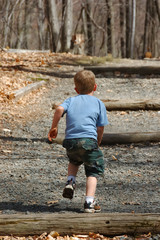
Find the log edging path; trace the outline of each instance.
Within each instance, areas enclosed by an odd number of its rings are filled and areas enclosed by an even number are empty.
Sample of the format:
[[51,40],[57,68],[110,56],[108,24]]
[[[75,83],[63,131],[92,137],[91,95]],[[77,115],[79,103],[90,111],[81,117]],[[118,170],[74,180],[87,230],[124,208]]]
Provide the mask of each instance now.
[[[155,142],[160,142],[160,131],[156,131],[158,132],[133,132],[115,133],[104,133],[103,136],[101,144],[104,145],[124,144],[137,143]],[[55,143],[62,144],[65,137],[65,135],[63,134],[59,134],[57,138],[52,140],[54,144]]]
[[4,215],[0,215],[0,235],[12,235],[21,236],[41,234],[44,232],[50,233],[51,231],[55,231],[62,235],[83,234],[87,234],[90,232],[99,233],[106,236],[112,236],[122,234],[126,234],[133,235],[151,232],[153,234],[160,233],[160,213],[158,214],[144,213],[146,214],[136,213],[98,213],[94,214],[78,213],[69,214],[67,213],[61,214],[58,213],[54,214],[31,214],[27,215],[23,214]]
[[158,66],[90,66],[83,68],[86,70],[90,70],[94,72],[92,73],[104,75],[108,73],[109,75],[109,73],[127,74],[138,74],[143,76],[144,75],[160,75],[160,67]]

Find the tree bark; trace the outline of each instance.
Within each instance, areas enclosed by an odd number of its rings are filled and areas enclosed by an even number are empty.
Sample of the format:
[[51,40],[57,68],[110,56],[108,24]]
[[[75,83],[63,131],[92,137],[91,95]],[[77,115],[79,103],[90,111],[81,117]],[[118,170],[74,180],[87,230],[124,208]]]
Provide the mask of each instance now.
[[112,54],[112,38],[111,23],[111,13],[110,0],[108,0],[110,1],[106,0],[107,15],[107,50],[109,54]]
[[136,0],[133,0],[132,15],[132,25],[131,40],[131,58],[134,58],[134,52],[135,38],[135,34],[136,20]]
[[3,47],[7,47],[8,44],[7,39],[8,39],[9,27],[8,23],[9,11],[10,1],[8,0],[6,2],[6,10],[4,20],[4,36]]
[[38,49],[44,50],[45,48],[45,39],[46,35],[45,26],[45,9],[44,2],[43,0],[39,0],[37,4],[38,4],[38,30],[39,44]]
[[62,3],[63,4],[62,9],[62,16],[63,22],[62,29],[61,44],[61,48],[62,52],[68,52],[70,49],[71,45],[72,33],[73,17],[73,5],[72,0],[63,0]]
[[132,4],[130,0],[126,0],[126,57],[129,58],[131,54],[131,36],[132,20]]
[[20,12],[19,10],[18,25],[18,36],[19,36],[17,40],[17,46],[15,46],[19,49],[27,49],[27,25],[30,21],[30,17],[28,13],[28,0],[24,0],[19,3],[19,7],[21,10]]
[[82,19],[83,23],[82,27],[84,34],[84,50],[86,54],[88,50],[87,51],[88,47],[88,41],[87,26],[87,14],[85,9],[85,5],[83,3],[82,6]]
[[89,232],[97,233],[101,234],[105,236],[112,236],[125,234],[132,235],[141,234],[151,232],[149,233],[155,234],[160,232],[160,214],[153,214],[149,213],[144,214],[126,213],[108,213],[86,214],[82,213],[66,214],[57,214],[38,214],[22,215],[18,214],[10,215],[5,215],[3,214],[0,218],[0,232],[1,236],[12,235],[20,236],[39,235],[45,232],[49,234],[52,231],[58,232],[62,236],[68,235],[70,236],[74,234],[89,234]]
[[126,48],[125,50],[126,41],[125,43],[126,37],[126,31],[125,33],[126,22],[125,13],[124,0],[119,0],[120,8],[119,6],[120,16],[120,41],[121,53],[121,57],[124,58],[126,57]]
[[159,21],[160,24],[160,13],[159,4],[158,0],[155,0],[155,4],[158,17]]
[[60,48],[59,39],[59,25],[57,11],[56,0],[46,0],[46,5],[48,6],[47,10],[49,14],[48,15],[49,19],[48,19],[50,34],[50,38],[51,40],[50,45],[51,51],[57,52]]
[[144,30],[143,48],[143,54],[144,52],[144,56],[146,52],[150,52],[152,56],[152,57],[157,55],[156,51],[158,44],[157,38],[159,38],[159,37],[156,31],[157,16],[156,11],[158,14],[158,19],[159,17],[159,11],[157,7],[157,1],[153,1],[147,0],[146,5],[145,23]]
[[93,54],[93,41],[94,43],[93,35],[92,22],[90,16],[92,16],[92,10],[91,5],[92,7],[92,1],[90,0],[86,0],[86,6],[85,10],[86,8],[87,28],[87,40],[88,40],[87,44],[88,42],[87,47],[87,55],[92,56]]

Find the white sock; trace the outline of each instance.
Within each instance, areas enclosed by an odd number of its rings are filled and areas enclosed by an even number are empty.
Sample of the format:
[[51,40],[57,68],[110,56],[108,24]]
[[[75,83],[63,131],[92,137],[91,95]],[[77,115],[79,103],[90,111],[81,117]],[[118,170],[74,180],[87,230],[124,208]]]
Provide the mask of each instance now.
[[85,199],[85,200],[87,203],[91,202],[91,204],[94,200],[94,197],[90,196],[86,196]]
[[76,182],[76,177],[71,175],[69,177],[68,175],[67,181],[70,181],[73,180],[71,181]]

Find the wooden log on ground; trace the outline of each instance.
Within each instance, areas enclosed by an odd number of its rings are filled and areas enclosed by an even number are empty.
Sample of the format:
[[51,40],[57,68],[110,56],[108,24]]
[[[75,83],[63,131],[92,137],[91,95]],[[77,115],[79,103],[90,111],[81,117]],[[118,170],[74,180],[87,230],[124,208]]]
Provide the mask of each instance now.
[[102,141],[102,145],[113,144],[122,144],[135,143],[156,142],[160,142],[160,132],[130,132],[126,133],[104,133]]
[[37,82],[29,84],[27,86],[15,91],[7,96],[9,100],[10,99],[17,99],[15,100],[19,99],[19,98],[24,96],[32,91],[37,89],[46,84],[46,82],[44,81],[39,81],[41,82]]
[[[105,105],[107,110],[110,111],[122,111],[129,110],[133,111],[144,110],[149,110],[156,111],[160,110],[160,99],[146,99],[133,100],[129,99],[115,100],[105,99],[107,100],[102,99],[101,100]],[[56,109],[61,103],[59,102],[55,102],[57,103],[52,104],[52,109]]]
[[107,110],[111,111],[126,110],[136,111],[141,110],[156,110],[154,111],[160,110],[160,99],[156,99],[144,100],[143,99],[137,100],[130,100],[125,99],[121,100],[101,100],[103,101],[105,105]]
[[[160,142],[160,131],[156,131],[158,132],[136,132],[118,133],[104,133],[103,136],[101,144],[104,145],[124,144],[137,143],[155,142]],[[62,133],[61,135],[57,135],[59,136],[55,139],[53,139],[53,143],[55,143],[62,144],[65,136]]]
[[66,214],[38,214],[22,215],[18,214],[10,215],[0,215],[0,236],[8,235],[21,236],[38,235],[45,232],[49,234],[51,231],[55,231],[62,235],[82,234],[87,234],[90,232],[99,233],[105,236],[112,236],[124,234],[133,235],[137,234],[141,234],[150,232],[153,234],[160,233],[160,214],[153,214],[149,213],[144,214],[120,213],[107,213],[87,214],[83,213],[77,214]]
[[160,75],[160,67],[158,66],[111,66],[91,66],[83,68],[86,70],[90,70],[95,74],[101,74],[103,75],[111,73],[114,74],[120,73],[121,74],[130,74],[147,75]]

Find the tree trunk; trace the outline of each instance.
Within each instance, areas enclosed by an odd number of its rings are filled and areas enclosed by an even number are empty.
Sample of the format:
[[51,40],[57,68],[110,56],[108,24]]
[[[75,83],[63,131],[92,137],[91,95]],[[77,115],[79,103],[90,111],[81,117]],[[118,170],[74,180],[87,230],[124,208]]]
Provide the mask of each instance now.
[[131,0],[126,0],[126,57],[129,58],[130,58],[131,53],[130,49],[131,51],[131,36],[132,20],[132,7]]
[[156,56],[156,47],[157,49],[156,43],[156,39],[158,34],[156,34],[157,16],[156,14],[157,10],[157,6],[156,1],[153,1],[147,0],[146,5],[146,11],[145,20],[144,33],[143,48],[144,56],[146,52],[150,52],[151,56]]
[[110,3],[111,17],[111,39],[112,51],[112,55],[114,58],[118,57],[118,54],[116,52],[116,48],[115,45],[116,47],[115,37],[115,33],[114,26],[115,28],[114,24],[115,26],[114,15],[114,9],[113,5],[114,7],[113,0],[111,0]]
[[92,7],[92,1],[90,0],[86,0],[86,9],[87,15],[86,13],[87,19],[87,41],[88,39],[87,46],[87,55],[92,56],[93,54],[93,35],[92,22],[90,16],[92,16],[92,10],[91,5]]
[[119,0],[120,8],[119,7],[120,15],[120,41],[121,53],[121,57],[124,58],[126,57],[126,48],[125,50],[126,41],[125,43],[126,38],[126,34],[125,30],[126,24],[125,13],[124,0]]
[[84,34],[84,50],[86,54],[88,52],[87,48],[88,50],[88,41],[87,26],[87,14],[83,3],[82,8],[83,6],[82,13],[82,19],[83,23],[82,27]]
[[134,54],[135,50],[134,52],[135,38],[135,29],[136,25],[135,27],[136,23],[136,0],[132,0],[133,2],[132,13],[133,11],[132,16],[132,25],[131,40],[131,58],[134,58]]
[[50,37],[51,41],[50,45],[51,51],[55,51],[55,52],[59,50],[60,49],[59,38],[59,25],[57,11],[56,0],[46,0],[46,4],[48,5],[47,11],[48,9],[49,16],[48,23],[49,21]]
[[68,52],[70,49],[71,45],[72,33],[73,11],[73,5],[72,0],[63,0],[62,3],[63,4],[62,9],[62,15],[63,23],[62,27],[61,44],[61,48],[62,52]]
[[38,30],[39,44],[38,49],[40,49],[44,50],[45,48],[45,39],[46,35],[45,26],[45,17],[44,2],[43,0],[39,0],[38,3]]
[[[153,214],[149,213],[144,214],[126,213],[108,213],[86,214],[82,213],[66,214],[57,214],[31,214],[27,215],[23,214],[9,215],[2,215],[0,219],[0,232],[1,236],[11,235],[22,236],[39,235],[45,232],[49,234],[52,231],[58,232],[62,236],[70,235],[69,236],[81,234],[98,233],[105,236],[112,236],[125,234],[132,235],[142,234],[144,233],[148,234],[149,232],[155,234],[160,232],[160,214]],[[96,239],[99,237],[97,235]]]
[[107,15],[107,50],[110,55],[112,52],[112,38],[111,23],[111,13],[110,0],[106,0]]
[[23,2],[20,2],[19,5],[19,9],[20,7],[21,11],[19,11],[18,20],[18,33],[17,44],[16,48],[20,49],[23,45],[24,33],[24,6]]
[[148,10],[149,0],[146,0],[146,3],[145,16],[144,30],[143,45],[143,54],[145,57],[145,53],[146,53],[148,49],[147,48],[147,39],[146,41],[147,37],[147,32],[148,18]]
[[7,47],[8,43],[7,41],[8,37],[9,29],[8,21],[9,13],[10,0],[7,0],[6,3],[5,15],[4,20],[4,36],[3,47]]
[[155,0],[155,4],[158,17],[159,21],[159,25],[160,23],[160,13],[159,4],[158,0]]
[[17,46],[15,46],[19,49],[24,48],[22,49],[27,49],[27,23],[28,25],[30,21],[30,17],[28,11],[28,0],[25,0],[20,2],[19,6],[21,10],[20,12],[19,10],[18,25],[18,31],[19,35],[18,33]]

